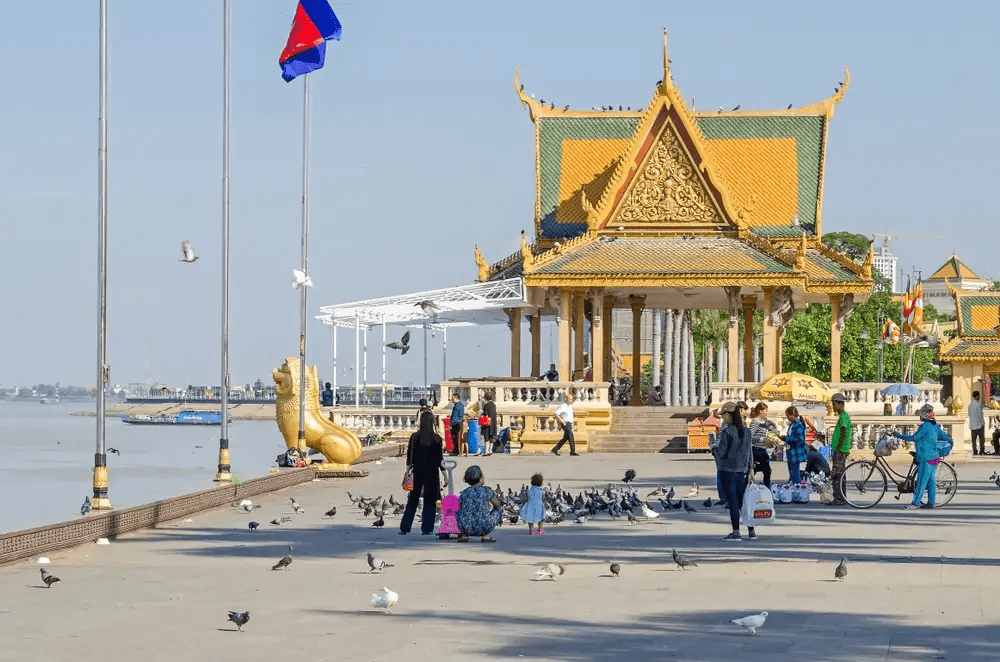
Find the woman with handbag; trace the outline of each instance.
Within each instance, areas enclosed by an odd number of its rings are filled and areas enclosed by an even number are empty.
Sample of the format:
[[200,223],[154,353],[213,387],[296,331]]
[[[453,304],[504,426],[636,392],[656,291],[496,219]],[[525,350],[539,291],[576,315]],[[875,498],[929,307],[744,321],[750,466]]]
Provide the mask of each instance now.
[[[407,467],[403,482],[405,490],[408,483],[412,484],[400,525],[400,534],[404,535],[410,532],[419,500],[423,496],[423,503],[421,529],[423,535],[433,534],[437,503],[441,496],[441,484],[447,485],[447,480],[441,463],[443,459],[443,440],[434,430],[434,413],[425,410],[421,415],[418,431],[412,434],[409,440],[407,450]],[[439,469],[441,473],[441,481],[438,477]]]

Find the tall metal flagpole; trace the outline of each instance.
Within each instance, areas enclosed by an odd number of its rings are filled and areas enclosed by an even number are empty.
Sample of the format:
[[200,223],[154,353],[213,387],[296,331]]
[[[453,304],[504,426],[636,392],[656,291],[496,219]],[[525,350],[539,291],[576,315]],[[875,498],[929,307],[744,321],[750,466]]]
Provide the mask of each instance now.
[[[310,77],[307,73],[304,77],[303,116],[303,170],[302,217],[301,248],[302,260],[301,269],[304,274],[308,274],[308,239],[309,219],[308,196],[310,153],[309,81]],[[301,452],[306,452],[305,431],[306,356],[307,318],[307,297],[308,287],[304,284],[300,289],[301,293],[300,314],[300,336],[299,359],[300,366],[299,391],[299,417],[298,446]]]
[[95,510],[108,510],[112,508],[108,494],[108,478],[105,447],[105,393],[109,378],[109,372],[106,357],[107,271],[107,214],[108,210],[107,157],[107,0],[99,0],[99,107],[98,130],[99,141],[98,154],[98,205],[99,221],[98,244],[98,314],[96,440],[95,460],[93,478],[93,496],[90,507]]
[[381,407],[385,409],[386,383],[386,324],[384,314],[382,320],[382,374],[381,403]]
[[231,18],[230,0],[223,0],[224,27],[223,44],[223,146],[222,173],[222,209],[223,223],[222,246],[222,329],[221,352],[221,425],[218,466],[215,481],[232,481],[228,432],[228,400],[230,383],[228,360],[229,338],[229,254],[230,214],[229,177],[230,155],[230,27]]

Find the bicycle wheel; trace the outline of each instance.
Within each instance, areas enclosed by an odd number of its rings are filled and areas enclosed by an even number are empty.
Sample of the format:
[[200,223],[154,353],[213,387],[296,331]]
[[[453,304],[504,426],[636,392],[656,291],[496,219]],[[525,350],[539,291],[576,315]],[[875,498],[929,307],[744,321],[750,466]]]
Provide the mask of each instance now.
[[935,506],[940,507],[946,505],[950,502],[957,491],[958,484],[957,473],[953,465],[942,460],[939,464],[936,473],[936,501]]
[[845,469],[841,477],[841,490],[847,503],[855,508],[864,509],[870,508],[879,503],[885,495],[887,488],[887,479],[883,469],[874,462],[867,460],[860,460],[849,464]]

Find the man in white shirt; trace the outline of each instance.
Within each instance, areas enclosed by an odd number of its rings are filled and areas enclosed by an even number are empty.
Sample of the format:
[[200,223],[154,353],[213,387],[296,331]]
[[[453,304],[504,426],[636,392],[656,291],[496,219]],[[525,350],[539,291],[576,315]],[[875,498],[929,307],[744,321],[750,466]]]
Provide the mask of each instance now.
[[560,456],[559,449],[568,441],[569,443],[571,456],[579,456],[575,449],[575,441],[573,433],[573,425],[574,419],[572,405],[574,399],[573,395],[567,393],[564,403],[557,408],[555,415],[561,422],[563,430],[563,435],[560,441],[551,451],[554,455]]
[[[980,401],[980,395],[979,391],[974,391],[972,395],[973,400],[968,407],[968,420],[972,435],[972,447],[974,456],[980,456],[985,455],[985,451],[984,447],[985,441],[984,437],[985,425],[983,411],[983,407]],[[977,445],[977,437],[978,439],[978,448]]]

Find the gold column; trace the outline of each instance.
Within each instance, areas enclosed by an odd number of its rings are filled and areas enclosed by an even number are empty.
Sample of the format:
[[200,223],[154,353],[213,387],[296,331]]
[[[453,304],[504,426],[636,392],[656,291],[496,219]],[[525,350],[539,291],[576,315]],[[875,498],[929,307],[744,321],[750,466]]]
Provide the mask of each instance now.
[[573,311],[574,371],[572,377],[573,379],[582,374],[584,367],[584,328],[586,320],[584,314],[584,301],[585,293],[576,291],[573,295]]
[[603,295],[598,289],[590,293],[592,311],[591,344],[592,349],[590,356],[594,382],[600,382],[606,380],[604,369],[604,332]]
[[740,382],[739,365],[739,333],[738,322],[729,324],[728,330],[727,347],[727,381],[732,382]]
[[603,374],[605,380],[610,381],[615,377],[612,367],[613,357],[613,329],[612,322],[615,297],[606,294],[603,298],[602,326],[603,342]]
[[840,315],[841,303],[841,294],[830,295],[831,309],[830,344],[831,342],[831,371],[830,382],[841,382],[841,330],[838,325],[838,319]]
[[555,302],[557,310],[558,344],[558,356],[557,369],[561,380],[571,380],[571,336],[570,332],[571,316],[571,293],[566,290],[559,290],[555,296]]
[[742,302],[744,321],[744,335],[743,339],[744,349],[744,360],[743,381],[746,383],[754,383],[754,377],[755,357],[753,338],[753,329],[754,315],[756,308],[756,297],[753,295],[743,295]]
[[541,338],[541,309],[537,309],[530,317],[529,327],[531,335],[531,377],[538,379],[541,375],[540,368]]
[[516,378],[521,377],[521,312],[520,308],[512,308],[505,310],[508,317],[508,323],[511,333],[511,346],[510,359],[511,363],[510,376]]
[[641,327],[640,329],[641,316],[644,306],[645,296],[629,295],[629,301],[632,311],[632,391],[630,401],[630,405],[635,406],[640,406],[643,404],[640,394],[640,389],[641,367],[640,363],[641,337]]
[[762,380],[766,380],[778,372],[777,368],[778,362],[778,350],[777,346],[779,335],[778,329],[772,323],[771,315],[773,306],[773,287],[763,287],[763,347]]

